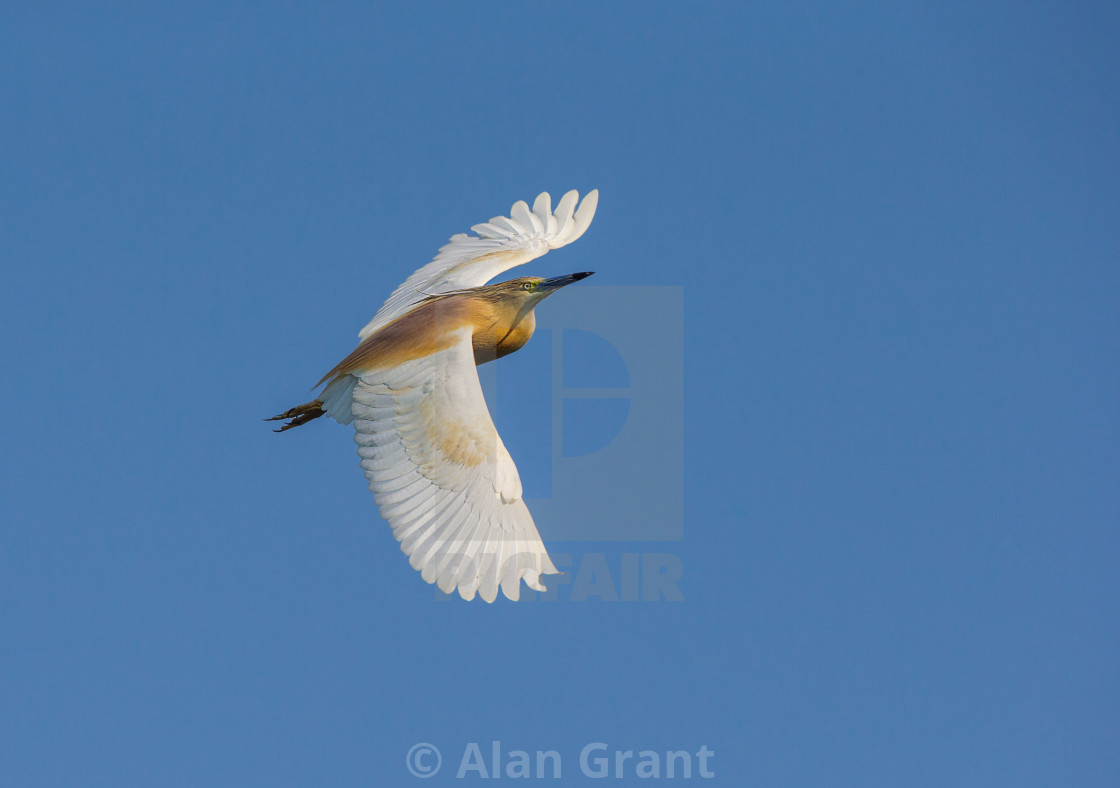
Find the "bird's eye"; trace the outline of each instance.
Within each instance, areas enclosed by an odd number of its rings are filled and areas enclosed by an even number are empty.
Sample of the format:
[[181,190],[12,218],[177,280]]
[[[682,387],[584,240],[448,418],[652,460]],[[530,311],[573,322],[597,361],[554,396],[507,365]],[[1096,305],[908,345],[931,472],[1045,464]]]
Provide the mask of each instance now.
[[532,282],[526,282],[521,286],[525,290],[532,290],[535,286],[536,285]]

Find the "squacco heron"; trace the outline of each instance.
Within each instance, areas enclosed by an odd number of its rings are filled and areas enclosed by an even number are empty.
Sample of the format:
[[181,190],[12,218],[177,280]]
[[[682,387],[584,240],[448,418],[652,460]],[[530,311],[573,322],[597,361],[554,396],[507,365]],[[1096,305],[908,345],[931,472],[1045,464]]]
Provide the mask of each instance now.
[[533,590],[544,591],[540,575],[557,574],[524,501],[518,472],[490,417],[475,366],[512,353],[527,343],[535,328],[534,307],[558,289],[591,275],[586,272],[551,278],[525,277],[487,286],[489,279],[578,239],[587,230],[597,208],[598,192],[592,190],[577,207],[578,193],[565,193],[553,214],[548,193],[538,195],[531,210],[523,200],[513,204],[510,215],[471,227],[475,235],[455,234],[433,259],[398,287],[359,335],[360,344],[319,381],[320,396],[269,420],[286,420],[281,432],[326,415],[343,424],[353,424],[361,465],[380,510],[414,569],[445,592],[493,602],[500,588],[507,598],[518,600],[522,579]]

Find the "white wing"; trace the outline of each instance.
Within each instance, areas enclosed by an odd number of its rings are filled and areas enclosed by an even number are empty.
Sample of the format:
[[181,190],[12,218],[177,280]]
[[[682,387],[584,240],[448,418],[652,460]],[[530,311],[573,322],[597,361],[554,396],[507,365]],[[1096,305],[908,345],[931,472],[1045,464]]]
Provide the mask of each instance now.
[[435,582],[446,594],[455,589],[469,601],[477,593],[489,603],[495,599],[499,588],[512,601],[519,598],[521,578],[532,589],[544,591],[539,575],[556,573],[523,499],[519,475],[491,420],[475,368],[470,328],[462,328],[459,342],[445,350],[386,369],[359,375],[353,391],[352,417],[362,466],[381,511],[410,561],[428,583]]
[[427,295],[480,286],[502,272],[530,261],[578,239],[585,231],[593,219],[598,199],[597,189],[588,193],[576,209],[578,193],[573,190],[563,195],[554,214],[549,193],[542,193],[535,199],[532,211],[523,200],[512,205],[510,217],[497,217],[471,228],[476,235],[458,234],[453,236],[432,261],[416,271],[392,293],[371,321],[360,331],[359,338],[364,339],[392,320],[406,313]]

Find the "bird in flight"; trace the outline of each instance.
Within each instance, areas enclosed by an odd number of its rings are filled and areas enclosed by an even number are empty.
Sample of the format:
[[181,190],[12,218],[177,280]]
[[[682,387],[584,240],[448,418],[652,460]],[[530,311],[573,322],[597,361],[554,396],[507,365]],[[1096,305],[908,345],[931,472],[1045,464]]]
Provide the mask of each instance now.
[[509,217],[497,217],[471,228],[474,235],[455,234],[431,262],[415,271],[393,293],[359,334],[360,344],[319,381],[320,396],[268,420],[286,420],[279,433],[326,415],[343,424],[353,424],[361,465],[380,510],[414,569],[445,592],[492,602],[500,589],[511,601],[519,598],[521,581],[534,590],[545,591],[540,575],[559,574],[549,557],[524,500],[518,472],[491,419],[475,367],[518,350],[530,339],[535,327],[534,307],[558,289],[591,275],[589,271],[551,278],[523,277],[487,286],[494,276],[577,240],[587,229],[596,211],[599,192],[592,190],[579,204],[576,190],[564,194],[553,213],[549,193],[539,194],[531,208],[522,200],[513,205]]

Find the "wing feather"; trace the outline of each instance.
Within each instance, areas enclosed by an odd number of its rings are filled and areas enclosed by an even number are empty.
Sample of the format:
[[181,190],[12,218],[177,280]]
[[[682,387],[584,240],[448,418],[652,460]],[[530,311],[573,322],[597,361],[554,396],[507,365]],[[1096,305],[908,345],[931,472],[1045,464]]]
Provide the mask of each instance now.
[[361,465],[381,511],[411,562],[426,581],[470,600],[476,593],[490,603],[500,591],[510,599],[518,600],[522,579],[531,589],[544,590],[539,576],[556,572],[523,500],[518,473],[490,418],[476,373],[469,328],[463,328],[453,346],[434,354],[359,376],[353,391],[352,417]]
[[500,273],[528,262],[578,239],[588,227],[595,214],[598,198],[597,189],[587,193],[577,210],[578,194],[574,189],[562,196],[554,215],[551,211],[551,197],[545,192],[535,199],[532,211],[523,200],[512,205],[509,217],[496,217],[472,227],[473,236],[461,233],[454,235],[431,262],[416,271],[392,293],[374,317],[360,332],[359,337],[363,340],[394,319],[406,313],[428,295],[481,286]]

